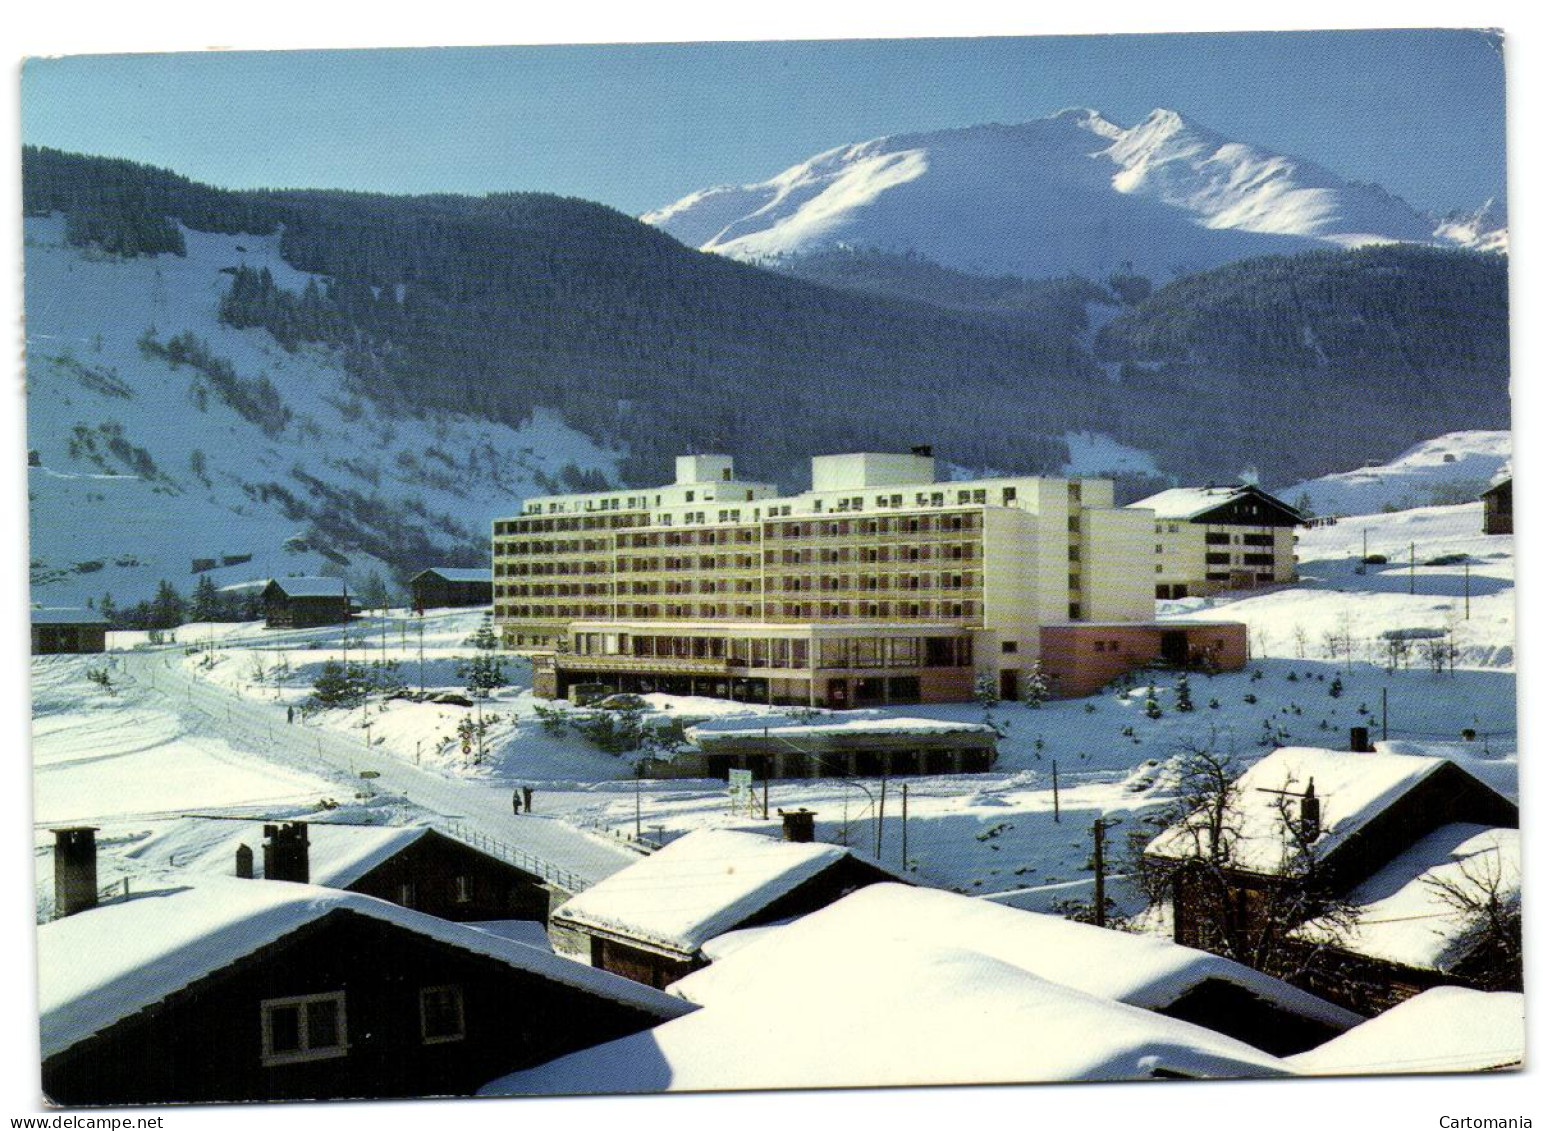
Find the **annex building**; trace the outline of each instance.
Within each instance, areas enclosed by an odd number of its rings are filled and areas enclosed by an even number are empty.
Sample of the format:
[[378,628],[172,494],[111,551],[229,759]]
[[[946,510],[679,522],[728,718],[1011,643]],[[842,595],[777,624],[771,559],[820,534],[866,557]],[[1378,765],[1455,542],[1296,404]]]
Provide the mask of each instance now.
[[1305,521],[1300,512],[1251,484],[1234,485],[1168,489],[1132,504],[1131,508],[1151,512],[1155,537],[1154,592],[1157,599],[1176,599],[1296,581],[1295,527]]
[[782,497],[775,485],[738,480],[729,455],[678,457],[675,483],[657,488],[529,498],[518,516],[493,523],[494,616],[506,646],[537,652],[537,693],[562,697],[575,683],[830,708],[967,699],[981,675],[993,680],[1004,698],[1017,699],[1041,650],[1041,626],[1152,621],[1153,514],[1114,505],[1112,480],[1022,476],[939,483],[930,448],[906,453],[861,453],[814,457],[810,491]]

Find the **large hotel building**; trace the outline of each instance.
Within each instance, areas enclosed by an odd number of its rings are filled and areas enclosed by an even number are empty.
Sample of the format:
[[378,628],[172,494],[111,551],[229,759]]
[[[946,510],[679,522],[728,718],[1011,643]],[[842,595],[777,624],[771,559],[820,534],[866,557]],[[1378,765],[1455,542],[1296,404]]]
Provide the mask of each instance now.
[[1166,654],[1190,627],[1153,625],[1153,513],[1114,505],[1112,480],[1024,477],[938,482],[929,448],[905,454],[865,453],[815,457],[810,491],[784,498],[773,484],[738,480],[728,455],[679,456],[675,483],[656,488],[538,497],[493,526],[494,615],[506,646],[534,653],[537,693],[561,697],[575,684],[834,708],[968,699],[985,675],[1005,698],[1017,698],[1042,648],[1041,629],[1058,625],[1057,654],[1044,662],[1061,693],[1081,693],[1078,667],[1123,639],[1128,655],[1144,630]]

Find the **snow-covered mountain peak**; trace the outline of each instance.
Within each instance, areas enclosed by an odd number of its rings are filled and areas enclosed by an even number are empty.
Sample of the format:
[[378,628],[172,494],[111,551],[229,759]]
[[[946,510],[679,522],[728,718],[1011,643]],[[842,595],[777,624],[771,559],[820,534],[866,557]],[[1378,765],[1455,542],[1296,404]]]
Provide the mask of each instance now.
[[921,254],[951,268],[1042,276],[1071,272],[1096,276],[1129,266],[1160,279],[1253,255],[1294,251],[1322,243],[1344,246],[1395,241],[1482,243],[1458,220],[1442,227],[1381,187],[1351,181],[1311,162],[1226,137],[1170,108],[1156,108],[1134,126],[1124,127],[1090,107],[1070,107],[1033,121],[890,135],[827,150],[763,182],[703,190],[641,217],[693,246],[746,259],[778,258],[845,245]]

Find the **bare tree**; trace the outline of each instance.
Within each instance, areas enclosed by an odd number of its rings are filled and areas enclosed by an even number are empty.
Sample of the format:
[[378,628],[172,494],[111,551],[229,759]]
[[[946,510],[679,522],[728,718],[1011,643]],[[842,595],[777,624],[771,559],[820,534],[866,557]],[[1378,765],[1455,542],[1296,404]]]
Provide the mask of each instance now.
[[[1190,943],[1282,978],[1299,977],[1313,968],[1322,950],[1339,942],[1355,923],[1356,911],[1349,903],[1333,894],[1324,872],[1318,843],[1323,825],[1320,804],[1308,782],[1304,790],[1289,779],[1271,801],[1270,838],[1280,851],[1268,851],[1269,864],[1260,862],[1257,817],[1252,822],[1255,840],[1240,857],[1245,823],[1244,801],[1238,790],[1239,769],[1231,755],[1191,743],[1181,749],[1176,803],[1169,828],[1178,830],[1183,849],[1155,858],[1142,853],[1135,867],[1145,894],[1153,902],[1174,902],[1174,914],[1185,916]],[[1311,938],[1298,937],[1296,929],[1309,920],[1315,921]]]
[[1458,878],[1428,876],[1423,879],[1439,900],[1462,918],[1463,928],[1454,949],[1462,956],[1458,963],[1462,976],[1478,988],[1487,991],[1520,991],[1522,987],[1522,919],[1519,887],[1507,875],[1499,852],[1473,855],[1461,863]]

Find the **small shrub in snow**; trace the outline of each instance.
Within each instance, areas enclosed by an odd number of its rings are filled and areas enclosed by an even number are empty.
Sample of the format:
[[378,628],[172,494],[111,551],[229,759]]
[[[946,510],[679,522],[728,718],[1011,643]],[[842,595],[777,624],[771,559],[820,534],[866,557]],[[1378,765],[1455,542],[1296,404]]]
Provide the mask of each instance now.
[[1248,693],[1244,695],[1243,700],[1246,704],[1252,705],[1257,704],[1258,700],[1257,696],[1252,693]]
[[1341,680],[1337,675],[1330,684],[1328,690],[1329,696],[1333,698],[1339,698],[1343,693],[1344,688]]
[[[1185,713],[1192,712],[1194,708],[1187,673],[1180,673],[1177,681],[1175,707],[1179,712]],[[1150,716],[1150,706],[1148,712]]]
[[1220,704],[1218,699],[1212,698],[1208,705],[1210,709],[1215,710],[1220,709]]
[[1157,699],[1155,685],[1149,685],[1144,705],[1144,713],[1150,719],[1156,719],[1161,718],[1163,713]]

